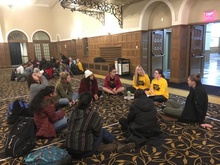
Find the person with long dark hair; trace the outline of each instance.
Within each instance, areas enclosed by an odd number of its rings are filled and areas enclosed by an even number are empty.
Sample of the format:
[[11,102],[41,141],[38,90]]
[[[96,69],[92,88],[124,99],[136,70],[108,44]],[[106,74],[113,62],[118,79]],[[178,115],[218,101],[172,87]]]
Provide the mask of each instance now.
[[87,92],[91,93],[91,96],[92,94],[94,100],[98,100],[98,98],[102,95],[102,91],[98,89],[98,84],[96,79],[93,73],[94,72],[89,71],[91,70],[86,70],[85,73],[85,77],[81,79],[80,86],[78,92],[79,94]]
[[30,109],[33,111],[34,115],[34,119],[37,129],[36,136],[46,138],[52,138],[56,136],[56,132],[58,132],[64,128],[67,127],[67,118],[65,118],[65,111],[61,109],[61,110],[56,111],[56,96],[55,87],[53,86],[46,86],[46,87],[38,92],[33,99],[30,104]]
[[166,102],[166,106],[163,110],[164,114],[178,119],[180,122],[191,123],[199,123],[202,127],[206,128],[211,128],[213,127],[209,124],[205,124],[204,121],[207,112],[208,104],[208,96],[206,91],[204,87],[201,82],[201,75],[199,74],[193,74],[188,77],[187,83],[190,88],[190,91],[186,99],[186,100],[185,104],[181,104],[178,102],[174,102],[176,101],[169,100]]
[[102,120],[100,116],[99,117],[99,113],[91,109],[90,105],[93,97],[92,96],[89,92],[85,92],[87,93],[83,93],[79,96],[79,100],[77,106],[73,111],[69,119],[68,124],[68,130],[66,136],[65,145],[68,152],[72,157],[80,158],[85,157],[91,156],[93,154],[97,151],[104,151],[109,152],[113,151],[117,149],[118,152],[123,152],[123,151],[132,149],[136,146],[135,145],[134,143],[122,144],[117,141],[114,135],[113,135],[106,129],[102,127]]
[[105,77],[103,91],[107,92],[108,93],[113,95],[122,94],[122,93],[125,89],[122,85],[121,80],[120,82],[120,78],[116,73],[116,71],[114,67],[110,67],[109,70],[109,74]]
[[150,89],[149,91],[146,91],[146,93],[153,101],[157,106],[159,103],[163,103],[167,101],[169,99],[168,86],[167,80],[165,78],[163,74],[163,73],[162,69],[155,69],[154,74],[154,78],[151,82]]
[[33,72],[28,75],[27,80],[27,84],[30,91],[29,103],[31,102],[34,97],[39,91],[43,89],[47,86],[49,85],[48,81],[42,74],[39,69],[40,68],[35,68]]

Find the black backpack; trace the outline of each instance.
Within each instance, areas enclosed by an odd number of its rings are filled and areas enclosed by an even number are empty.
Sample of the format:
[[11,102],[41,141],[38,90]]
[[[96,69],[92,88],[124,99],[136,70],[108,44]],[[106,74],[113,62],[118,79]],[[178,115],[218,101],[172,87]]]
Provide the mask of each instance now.
[[17,99],[11,103],[10,104],[7,112],[6,113],[7,122],[10,124],[12,124],[16,122],[16,120],[17,120],[22,117],[33,117],[33,113],[31,111],[28,106],[28,102],[27,104],[25,101],[18,99]]
[[11,72],[11,79],[9,80],[14,81],[15,81],[16,76],[17,78],[17,73],[16,69],[13,69]]
[[23,117],[25,118],[20,118],[12,127],[7,137],[6,143],[5,146],[5,152],[6,156],[13,157],[17,157],[25,155],[29,153],[35,146],[36,129],[35,124],[33,118],[27,117]]

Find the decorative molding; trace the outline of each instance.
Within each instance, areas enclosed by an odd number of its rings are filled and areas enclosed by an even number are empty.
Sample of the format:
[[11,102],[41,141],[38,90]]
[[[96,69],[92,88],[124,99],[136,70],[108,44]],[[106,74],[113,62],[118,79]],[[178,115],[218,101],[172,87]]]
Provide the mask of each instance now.
[[90,1],[82,0],[60,0],[60,2],[61,6],[65,9],[66,8],[71,10],[72,12],[77,11],[78,11],[93,17],[97,19],[104,25],[105,23],[105,12],[109,13],[115,16],[115,17],[118,21],[119,24],[122,29],[123,25],[122,8],[122,5],[118,5],[111,3],[103,2],[99,2],[88,0]]

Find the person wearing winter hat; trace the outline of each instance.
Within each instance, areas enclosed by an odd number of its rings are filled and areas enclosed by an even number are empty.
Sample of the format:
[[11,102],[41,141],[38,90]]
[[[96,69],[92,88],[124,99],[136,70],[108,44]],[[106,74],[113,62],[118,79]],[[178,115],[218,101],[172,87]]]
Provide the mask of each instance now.
[[80,86],[78,90],[78,93],[79,95],[83,93],[88,92],[92,95],[94,100],[98,100],[98,98],[102,95],[102,91],[98,89],[98,84],[96,79],[94,75],[90,70],[87,70],[84,72],[85,76],[85,77],[81,79]]

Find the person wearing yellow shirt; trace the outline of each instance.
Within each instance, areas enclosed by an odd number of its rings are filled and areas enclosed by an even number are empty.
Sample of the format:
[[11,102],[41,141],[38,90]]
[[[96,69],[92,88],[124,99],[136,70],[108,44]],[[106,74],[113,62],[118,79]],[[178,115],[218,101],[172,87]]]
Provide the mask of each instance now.
[[84,73],[84,70],[82,64],[79,59],[78,57],[76,60],[76,65],[77,65],[79,70],[80,70],[81,73]]
[[150,86],[150,81],[149,77],[145,72],[141,66],[137,66],[135,70],[135,73],[133,77],[133,81],[132,85],[133,85],[132,87],[128,87],[127,90],[128,92],[129,90],[132,94],[133,92],[134,94],[137,89],[148,90],[149,90]]
[[153,100],[155,104],[166,102],[169,98],[168,88],[168,84],[166,79],[164,77],[162,69],[156,69],[154,72],[154,79],[151,81],[150,90],[145,93]]

